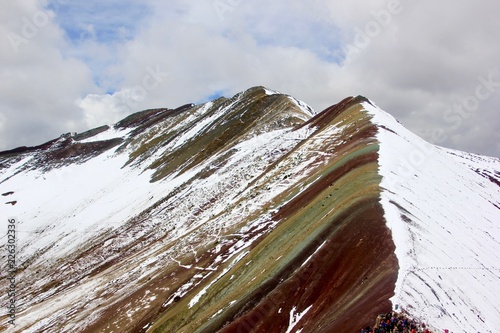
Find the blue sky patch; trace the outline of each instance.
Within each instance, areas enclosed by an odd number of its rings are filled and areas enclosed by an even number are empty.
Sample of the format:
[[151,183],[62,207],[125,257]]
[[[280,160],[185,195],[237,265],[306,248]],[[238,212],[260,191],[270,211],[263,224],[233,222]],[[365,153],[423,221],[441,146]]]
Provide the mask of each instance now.
[[123,1],[111,0],[106,2],[94,0],[88,0],[84,2],[72,1],[62,1],[52,0],[48,3],[47,8],[56,14],[55,20],[66,33],[68,38],[75,44],[91,39],[101,43],[117,42],[129,40],[135,36],[139,29],[143,20],[151,14],[150,8],[143,4],[129,0]]
[[250,20],[254,23],[250,30],[257,42],[262,45],[289,47],[295,47],[299,49],[309,50],[322,60],[327,62],[340,64],[343,60],[341,54],[342,45],[339,37],[340,33],[340,29],[332,23],[324,21],[314,21],[308,20],[290,13],[290,16],[273,17],[272,23],[264,17],[262,21],[256,20]]
[[196,102],[196,104],[202,104],[216,99],[220,97],[225,97],[225,91],[223,90],[217,90],[213,92],[212,92],[207,96],[203,98]]

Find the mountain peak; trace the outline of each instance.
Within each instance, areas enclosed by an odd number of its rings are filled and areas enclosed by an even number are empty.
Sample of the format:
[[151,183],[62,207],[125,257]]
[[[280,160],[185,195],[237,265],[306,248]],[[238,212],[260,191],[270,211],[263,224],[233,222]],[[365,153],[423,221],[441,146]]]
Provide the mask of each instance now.
[[[500,317],[498,278],[499,247],[497,221],[500,215],[500,160],[454,151],[430,145],[404,128],[393,118],[363,96],[349,97],[318,113],[296,98],[261,87],[253,87],[230,98],[223,97],[200,105],[187,104],[175,109],[150,109],[129,116],[114,125],[105,125],[80,134],[71,133],[39,146],[0,153],[0,193],[4,194],[3,220],[12,215],[18,238],[16,250],[16,326],[8,326],[5,315],[0,326],[5,331],[42,332],[87,332],[106,331],[165,332],[289,332],[293,331],[346,332],[373,325],[378,314],[401,309],[411,318],[437,329],[488,331]],[[8,279],[2,279],[0,288],[7,289]],[[9,303],[6,292],[0,302]]]

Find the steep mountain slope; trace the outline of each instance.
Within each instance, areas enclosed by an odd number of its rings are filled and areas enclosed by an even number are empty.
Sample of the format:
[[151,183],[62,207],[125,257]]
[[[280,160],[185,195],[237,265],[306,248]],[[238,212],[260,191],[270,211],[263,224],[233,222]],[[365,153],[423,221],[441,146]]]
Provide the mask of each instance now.
[[[153,109],[134,114],[111,127],[105,126],[80,134],[68,134],[43,145],[0,153],[0,194],[5,193],[1,219],[4,236],[8,217],[17,220],[16,327],[9,326],[7,314],[1,317],[2,330],[18,332],[348,332],[373,323],[375,316],[397,304],[413,315],[439,328],[487,331],[500,322],[498,278],[500,171],[500,161],[430,146],[407,131],[392,118],[363,97],[350,97],[318,114],[294,98],[256,86],[229,99],[223,98],[201,105],[186,105],[177,109]],[[10,282],[2,273],[0,287],[4,291]],[[0,304],[9,304],[6,292],[0,295]],[[0,250],[6,254],[7,237],[3,237]]]
[[500,164],[498,159],[475,155],[434,146],[424,141],[398,124],[394,118],[366,103],[365,107],[373,116],[374,122],[380,125],[377,137],[380,141],[379,162],[382,176],[382,201],[388,225],[391,229],[396,246],[400,268],[394,304],[399,304],[414,315],[455,332],[495,332],[500,322],[500,188]]

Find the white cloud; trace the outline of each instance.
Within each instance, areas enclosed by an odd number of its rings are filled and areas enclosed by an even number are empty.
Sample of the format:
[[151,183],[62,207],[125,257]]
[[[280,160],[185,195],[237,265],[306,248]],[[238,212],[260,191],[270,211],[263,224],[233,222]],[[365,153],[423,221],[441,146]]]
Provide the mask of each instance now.
[[5,37],[0,39],[0,99],[0,110],[6,122],[0,133],[1,148],[6,149],[21,145],[34,145],[53,138],[58,133],[80,127],[81,111],[73,101],[92,90],[91,74],[83,62],[62,57],[60,49],[64,44],[62,31],[53,22],[53,13],[38,5],[36,1],[24,1],[22,2],[10,2],[3,4],[0,22],[0,36]]
[[105,95],[97,94],[90,94],[82,99],[78,100],[76,104],[84,111],[84,120],[87,128],[94,128],[106,124],[113,124],[126,116],[130,111],[125,107],[123,102],[128,96],[127,91],[114,93],[113,95],[103,94]]

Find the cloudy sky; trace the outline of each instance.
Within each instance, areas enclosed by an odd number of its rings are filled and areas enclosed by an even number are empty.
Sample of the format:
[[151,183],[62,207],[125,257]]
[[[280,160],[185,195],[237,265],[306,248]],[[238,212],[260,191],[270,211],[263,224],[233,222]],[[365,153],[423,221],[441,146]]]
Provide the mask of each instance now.
[[78,132],[104,124],[111,124],[133,112],[152,107],[176,107],[190,102],[201,103],[221,95],[228,96],[256,85],[263,85],[300,99],[319,111],[349,95],[364,95],[397,118],[408,128],[433,143],[462,150],[500,157],[500,19],[500,2],[489,0],[468,1],[464,0],[374,0],[370,1],[310,0],[243,1],[239,0],[141,0],[46,0],[0,1],[0,151],[23,145],[37,145],[67,132]]

